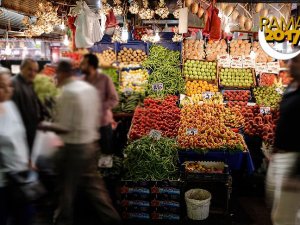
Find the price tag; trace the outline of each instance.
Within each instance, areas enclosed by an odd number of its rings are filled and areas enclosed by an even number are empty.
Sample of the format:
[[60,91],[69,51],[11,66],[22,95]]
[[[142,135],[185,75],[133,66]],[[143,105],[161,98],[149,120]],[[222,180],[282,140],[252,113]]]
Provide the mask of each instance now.
[[165,88],[164,87],[163,83],[156,83],[152,85],[152,89],[155,91],[161,91]]
[[263,114],[270,114],[270,107],[260,107],[260,113]]
[[162,135],[160,131],[156,130],[151,130],[149,134],[150,137],[156,140],[159,140],[160,139]]
[[127,95],[127,96],[132,94],[133,93],[133,89],[131,88],[125,88],[124,90],[124,94]]
[[211,99],[213,97],[214,93],[212,92],[204,92],[202,95],[203,98],[206,99]]
[[188,128],[186,133],[188,134],[186,135],[197,135],[198,133],[198,129],[194,128]]
[[247,102],[247,106],[255,106],[256,104],[257,103],[253,103],[249,102],[248,104]]

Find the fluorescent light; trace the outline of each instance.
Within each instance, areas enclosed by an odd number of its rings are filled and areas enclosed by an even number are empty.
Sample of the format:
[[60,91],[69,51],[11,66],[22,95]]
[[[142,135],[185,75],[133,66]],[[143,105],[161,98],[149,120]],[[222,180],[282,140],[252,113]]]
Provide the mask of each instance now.
[[155,35],[153,39],[154,42],[159,42],[160,40],[159,32],[157,31],[156,33],[155,31]]
[[12,51],[12,49],[11,49],[9,44],[7,43],[5,50],[5,54],[7,55],[11,55]]
[[67,35],[64,36],[63,44],[66,46],[70,45],[68,44],[70,43]]

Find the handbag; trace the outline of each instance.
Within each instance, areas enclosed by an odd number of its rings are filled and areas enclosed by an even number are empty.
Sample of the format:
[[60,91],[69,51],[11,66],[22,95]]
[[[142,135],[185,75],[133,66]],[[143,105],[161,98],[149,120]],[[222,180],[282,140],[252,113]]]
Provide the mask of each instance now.
[[20,172],[8,172],[7,176],[11,186],[13,198],[18,202],[32,202],[37,200],[46,194],[46,190],[43,185],[39,181],[37,172],[30,170],[26,171]]

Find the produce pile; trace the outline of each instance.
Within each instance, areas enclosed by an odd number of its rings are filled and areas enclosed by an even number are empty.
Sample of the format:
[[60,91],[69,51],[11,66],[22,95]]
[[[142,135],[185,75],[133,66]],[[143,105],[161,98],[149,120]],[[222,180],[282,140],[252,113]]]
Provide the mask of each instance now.
[[182,99],[181,99],[180,103],[182,106],[187,105],[203,104],[223,104],[223,97],[222,93],[218,92],[211,92],[205,93],[205,92],[201,94],[195,94],[190,97],[186,96]]
[[132,126],[130,130],[129,137],[132,141],[133,140],[140,138],[149,134],[151,130],[156,130],[161,132],[162,136],[175,138],[178,132],[180,117],[180,110],[177,106],[178,96],[168,96],[164,99],[158,99],[146,98],[144,101],[144,107],[137,107],[135,111],[132,123]]
[[202,94],[204,92],[218,92],[218,88],[217,85],[211,84],[207,83],[209,82],[198,80],[195,80],[191,81],[187,81],[186,84],[186,93],[188,96],[192,96],[196,94]]
[[219,168],[210,165],[206,165],[206,163],[198,162],[199,161],[195,161],[193,162],[186,162],[185,165],[185,171],[191,173],[223,173],[224,169],[224,166],[219,166]]
[[184,93],[185,87],[184,89],[185,83],[181,75],[181,71],[179,66],[180,64],[180,51],[175,51],[169,50],[159,45],[153,45],[150,49],[150,53],[148,59],[143,62],[143,67],[151,71],[151,75],[149,76],[148,85],[148,94],[156,96],[165,96],[170,94],[172,95],[178,93]]
[[250,44],[248,40],[232,40],[230,43],[230,55],[233,56],[246,56],[250,55],[251,49],[251,42]]
[[249,135],[250,136],[256,136],[261,137],[263,141],[269,144],[273,144],[276,126],[277,121],[279,117],[279,114],[278,110],[270,109],[270,113],[262,114],[258,105],[254,106],[250,106],[244,107],[240,110],[244,116],[245,120],[245,125],[244,130],[245,134]]
[[33,83],[34,87],[34,89],[40,101],[44,103],[47,99],[49,99],[57,97],[59,93],[59,89],[57,89],[57,88],[53,79],[53,78],[50,77],[42,74],[40,74],[36,76]]
[[127,92],[125,91],[134,92],[144,92],[147,86],[148,80],[148,70],[138,69],[136,70],[122,71],[121,75],[120,84],[120,88],[121,92]]
[[259,106],[264,106],[268,107],[277,108],[280,101],[282,97],[281,93],[277,89],[282,90],[282,88],[274,86],[269,86],[271,87],[255,87],[253,91],[256,102]]
[[216,62],[210,62],[191,60],[187,60],[184,65],[184,76],[189,79],[195,79],[213,82],[217,83],[217,66]]
[[215,41],[209,40],[205,50],[206,52],[206,60],[210,61],[214,61],[217,60],[217,56],[220,55],[226,55],[227,53],[227,44],[225,40],[223,39],[219,41]]
[[249,88],[255,86],[256,82],[255,82],[253,73],[251,69],[244,69],[222,68],[219,73],[220,79],[220,85],[224,86],[225,87],[230,87],[245,88]]
[[116,60],[117,59],[115,51],[111,49],[109,49],[102,52],[103,53],[98,53],[96,54],[99,60],[100,66],[109,66],[113,64]]
[[51,65],[46,64],[41,72],[43,75],[49,76],[51,77],[55,75],[56,73],[56,67]]
[[119,94],[119,102],[118,106],[112,111],[117,112],[132,113],[136,108],[139,104],[141,104],[145,96],[139,93],[134,93],[134,92],[129,95],[127,95],[124,93]]
[[253,41],[253,46],[252,50],[256,53],[256,62],[259,63],[263,63],[272,62],[273,60],[273,58],[271,57],[266,53],[265,52],[261,47],[259,43],[260,42],[255,41],[254,43]]
[[134,141],[128,145],[124,152],[127,156],[124,161],[124,166],[126,170],[125,179],[130,180],[136,181],[143,180],[158,180],[177,179],[176,174],[177,176],[177,145],[175,139],[163,138],[163,137],[158,140],[156,140],[148,136],[145,136],[138,140]]
[[197,60],[202,60],[205,58],[204,45],[204,41],[202,40],[185,40],[184,43],[183,53],[184,55],[184,60],[190,59]]
[[239,101],[248,102],[251,98],[251,94],[249,90],[225,90],[223,94],[225,99],[225,100],[230,101]]
[[[247,149],[244,141],[242,136],[232,131],[228,126],[229,125],[235,126],[236,121],[239,121],[239,115],[236,115],[236,118],[230,117],[229,119],[227,113],[235,115],[235,111],[231,111],[230,109],[226,109],[223,105],[211,105],[205,104],[200,106],[198,105],[187,105],[182,108],[180,126],[178,134],[178,138],[179,146],[184,149],[209,150],[221,150],[219,149],[238,150],[244,151]],[[230,124],[232,122],[235,124]]]
[[143,51],[139,49],[135,50],[131,49],[133,48],[128,48],[124,47],[118,54],[117,58],[118,62],[128,64],[139,64],[143,62],[143,61],[147,59],[147,54]]
[[259,87],[260,86],[272,86],[276,83],[277,79],[276,75],[271,73],[264,73],[260,75]]

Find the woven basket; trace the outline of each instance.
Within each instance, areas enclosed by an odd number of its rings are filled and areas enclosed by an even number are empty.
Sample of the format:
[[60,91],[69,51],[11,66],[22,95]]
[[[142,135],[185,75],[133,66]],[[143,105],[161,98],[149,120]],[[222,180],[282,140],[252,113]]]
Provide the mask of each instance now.
[[185,199],[187,206],[187,210],[188,218],[194,220],[205,220],[209,215],[209,210],[211,197],[211,193],[205,190],[201,189],[191,189],[185,193]]

